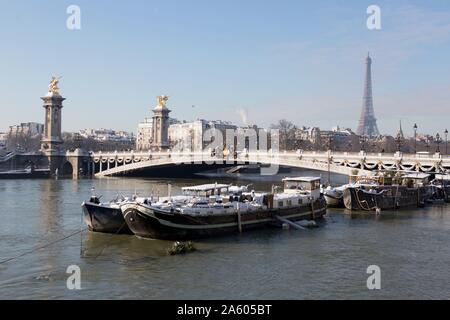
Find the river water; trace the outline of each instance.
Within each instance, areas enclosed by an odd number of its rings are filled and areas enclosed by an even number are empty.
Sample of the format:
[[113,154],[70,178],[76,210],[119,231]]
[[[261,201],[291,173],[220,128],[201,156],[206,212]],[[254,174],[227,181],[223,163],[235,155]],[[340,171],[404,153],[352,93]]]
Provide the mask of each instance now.
[[[187,255],[170,256],[166,253],[172,242],[140,239],[132,236],[97,234],[86,231],[6,263],[0,264],[0,299],[253,299],[450,299],[450,205],[433,204],[423,209],[394,212],[383,212],[379,217],[369,214],[352,214],[342,209],[329,209],[327,218],[320,224],[320,228],[307,231],[270,229],[249,232],[239,235],[195,241],[196,251]],[[80,204],[90,196],[92,185],[107,201],[119,194],[134,194],[146,195],[151,192],[166,196],[168,180],[136,179],[111,179],[96,180],[22,180],[0,181],[0,260],[17,256],[83,229]],[[270,190],[271,185],[280,181],[278,176],[265,178],[243,175],[233,180],[210,176],[197,179],[171,180],[173,193],[179,191],[181,186],[218,181],[246,184],[253,180],[255,190]],[[71,265],[78,265],[81,271],[81,290],[68,290],[66,268]],[[369,276],[366,272],[369,265],[378,265],[381,270],[381,290],[368,290],[366,283]]]

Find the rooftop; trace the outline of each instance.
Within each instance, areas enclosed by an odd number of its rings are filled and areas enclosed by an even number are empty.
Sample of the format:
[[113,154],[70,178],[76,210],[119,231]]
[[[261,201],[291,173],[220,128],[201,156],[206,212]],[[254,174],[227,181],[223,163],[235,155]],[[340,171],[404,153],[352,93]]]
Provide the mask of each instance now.
[[206,191],[218,189],[227,188],[230,186],[227,184],[202,184],[204,185],[200,185],[185,187],[182,188],[183,191]]
[[321,179],[320,177],[287,177],[282,180],[283,181],[291,181],[306,182],[310,182],[317,181]]
[[417,172],[415,173],[410,173],[406,175],[403,176],[403,178],[416,179],[425,179],[429,177],[430,177],[430,175],[425,173]]

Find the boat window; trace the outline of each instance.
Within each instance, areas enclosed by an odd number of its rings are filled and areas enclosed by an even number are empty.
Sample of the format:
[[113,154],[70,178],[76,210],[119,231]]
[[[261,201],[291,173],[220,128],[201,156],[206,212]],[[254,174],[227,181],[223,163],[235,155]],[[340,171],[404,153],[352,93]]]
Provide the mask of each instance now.
[[320,180],[317,180],[313,181],[286,181],[285,184],[285,189],[298,190],[315,190],[320,188]]
[[314,181],[311,184],[311,190],[315,190],[320,189],[320,181],[318,180]]
[[302,199],[298,199],[298,204],[301,205],[302,203]]
[[283,207],[283,201],[279,201],[278,204],[279,207]]
[[298,189],[298,183],[294,181],[286,181],[285,184],[285,189],[289,189],[294,190]]
[[287,206],[292,206],[292,201],[290,200],[287,201]]

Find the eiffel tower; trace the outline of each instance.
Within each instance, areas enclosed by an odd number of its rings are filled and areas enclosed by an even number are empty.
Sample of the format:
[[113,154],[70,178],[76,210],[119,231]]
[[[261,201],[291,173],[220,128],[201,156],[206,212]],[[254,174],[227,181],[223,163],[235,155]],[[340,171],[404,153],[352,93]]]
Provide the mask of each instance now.
[[372,86],[371,68],[372,60],[368,53],[366,60],[366,71],[364,91],[363,104],[361,115],[357,131],[357,135],[371,137],[378,136],[379,134],[373,107]]

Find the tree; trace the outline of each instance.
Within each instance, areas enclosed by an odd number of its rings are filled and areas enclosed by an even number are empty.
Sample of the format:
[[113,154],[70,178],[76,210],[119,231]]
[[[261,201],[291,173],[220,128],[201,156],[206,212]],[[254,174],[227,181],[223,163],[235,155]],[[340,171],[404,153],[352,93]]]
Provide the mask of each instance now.
[[134,142],[108,141],[103,141],[97,140],[90,138],[86,138],[78,134],[67,133],[63,133],[63,138],[64,142],[63,147],[66,150],[72,151],[78,148],[86,150],[95,152],[100,151],[123,151],[132,150],[136,147]]
[[273,124],[271,125],[271,129],[278,129],[279,131],[280,145],[280,150],[293,150],[299,147],[297,140],[295,136],[295,133],[297,129],[295,125],[291,122],[285,119],[282,119],[277,122],[279,123]]
[[9,133],[6,140],[6,147],[8,150],[22,152],[34,152],[39,150],[40,148],[41,135],[31,136],[29,133],[25,134],[13,134]]

